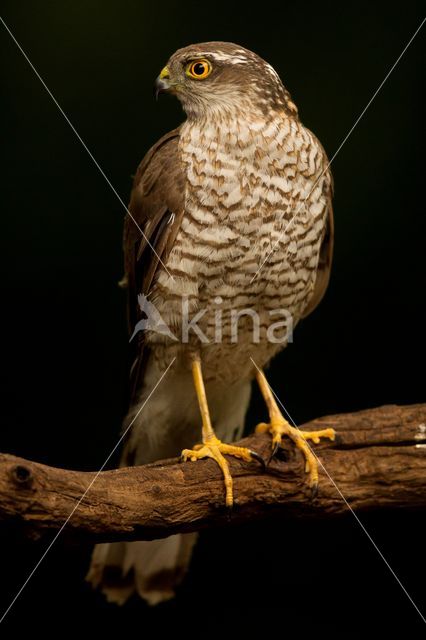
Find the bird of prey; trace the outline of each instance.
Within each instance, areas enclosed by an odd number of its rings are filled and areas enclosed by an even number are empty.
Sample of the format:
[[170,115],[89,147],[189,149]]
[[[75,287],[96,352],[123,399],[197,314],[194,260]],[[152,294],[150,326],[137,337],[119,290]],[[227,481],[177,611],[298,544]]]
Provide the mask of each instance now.
[[[307,441],[319,442],[320,437],[335,438],[333,429],[305,433],[290,425],[282,415],[262,370],[276,353],[284,348],[288,340],[283,314],[295,325],[318,305],[329,283],[333,243],[332,180],[325,152],[316,137],[300,121],[297,108],[273,67],[252,51],[228,42],[210,42],[184,47],[173,54],[156,80],[156,93],[172,93],[180,100],[187,117],[181,126],[162,137],[147,153],[136,173],[124,227],[125,281],[128,291],[129,332],[133,337],[134,360],[131,370],[131,402],[126,424],[132,423],[124,448],[121,465],[138,465],[182,454],[183,461],[214,458],[224,477],[224,502],[229,508],[233,502],[233,486],[226,456],[234,456],[249,461],[257,459],[253,451],[229,444],[241,435],[253,382],[256,378],[269,413],[269,421],[258,426],[258,431],[271,433],[273,451],[285,436],[291,439],[304,456],[308,481],[314,493],[318,482],[317,462]],[[96,546],[87,580],[101,588],[110,600],[122,603],[135,591],[152,605],[172,596],[189,562],[195,534],[175,535],[161,541],[101,544]],[[167,330],[157,331],[149,321],[144,331],[134,330],[144,317],[138,297],[153,305]],[[165,380],[155,387],[167,369]]]

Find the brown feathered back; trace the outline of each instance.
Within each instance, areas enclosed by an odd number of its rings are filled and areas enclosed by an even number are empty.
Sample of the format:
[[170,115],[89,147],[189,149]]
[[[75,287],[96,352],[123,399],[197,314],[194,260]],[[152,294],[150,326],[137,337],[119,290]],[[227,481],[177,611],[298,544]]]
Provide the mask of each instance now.
[[[164,267],[180,226],[184,210],[184,202],[185,180],[178,154],[179,127],[164,136],[150,149],[139,166],[134,179],[129,206],[129,213],[125,217],[123,240],[125,275],[125,280],[128,290],[128,314],[129,334],[131,335],[137,322],[141,319],[142,313],[138,305],[137,295],[142,293],[148,297],[155,281],[159,266]],[[135,391],[139,387],[143,373],[144,349],[144,333],[139,331],[133,342],[132,347],[130,385],[131,389],[130,400],[132,401]]]

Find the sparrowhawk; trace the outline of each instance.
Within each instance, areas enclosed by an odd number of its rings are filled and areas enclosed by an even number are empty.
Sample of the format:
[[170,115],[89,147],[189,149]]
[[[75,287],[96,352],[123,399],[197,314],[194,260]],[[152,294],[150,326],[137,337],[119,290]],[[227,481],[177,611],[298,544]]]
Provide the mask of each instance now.
[[[224,503],[233,504],[233,485],[225,455],[254,460],[255,452],[227,443],[241,436],[253,379],[257,379],[268,408],[269,422],[258,425],[258,430],[271,432],[273,450],[287,435],[304,455],[310,485],[315,492],[318,480],[317,462],[306,440],[319,441],[320,437],[334,438],[333,429],[305,433],[291,426],[281,413],[262,370],[287,343],[289,322],[293,327],[316,307],[328,286],[333,244],[332,181],[325,152],[316,137],[301,123],[296,106],[274,69],[257,55],[239,45],[219,41],[188,46],[174,53],[156,80],[156,92],[172,93],[180,100],[187,117],[183,124],[160,139],[148,152],[137,170],[124,227],[125,281],[128,291],[128,310],[130,335],[144,316],[137,298],[142,295],[152,304],[168,331],[157,331],[150,326],[133,339],[134,356],[131,371],[131,402],[126,424],[133,420],[122,458],[122,465],[141,464],[182,454],[183,460],[214,459],[221,468],[225,483]],[[122,602],[135,590],[152,604],[171,596],[189,561],[195,534],[172,536],[162,541],[104,544],[96,547],[88,579],[95,585],[101,584],[109,599]],[[152,389],[172,362],[166,377],[151,396]],[[202,444],[194,446],[200,439],[200,411]]]

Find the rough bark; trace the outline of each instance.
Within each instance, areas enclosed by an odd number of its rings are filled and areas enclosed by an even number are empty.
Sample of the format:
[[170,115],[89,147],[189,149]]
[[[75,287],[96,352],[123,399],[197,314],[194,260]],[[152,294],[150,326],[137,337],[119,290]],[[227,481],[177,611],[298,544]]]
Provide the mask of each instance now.
[[[303,518],[336,516],[348,511],[348,506],[357,511],[387,508],[419,509],[426,506],[426,403],[409,406],[387,406],[355,413],[330,416],[315,420],[301,427],[310,430],[333,426],[338,435],[334,443],[326,442],[313,446],[321,462],[318,497],[312,501],[304,472],[301,454],[286,442],[279,458],[273,460],[264,474],[256,462],[246,463],[230,458],[234,484],[235,506],[230,512],[224,506],[224,491],[221,472],[212,460],[183,463],[173,459],[139,467],[104,471],[100,473],[75,471],[55,468],[6,454],[0,454],[0,519],[3,525],[33,538],[57,532],[68,519],[63,535],[91,541],[145,539],[164,537],[176,532],[199,530],[203,528],[270,517],[292,517]],[[270,449],[270,439],[264,435],[256,435],[242,440],[240,444],[254,449],[267,459]]]

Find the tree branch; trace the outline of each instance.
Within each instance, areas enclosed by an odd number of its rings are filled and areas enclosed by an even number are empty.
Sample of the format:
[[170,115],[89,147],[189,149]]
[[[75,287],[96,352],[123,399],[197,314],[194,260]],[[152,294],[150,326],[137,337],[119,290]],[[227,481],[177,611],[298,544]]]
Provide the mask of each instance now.
[[[266,473],[262,473],[257,463],[245,463],[232,458],[230,464],[234,480],[235,507],[228,513],[224,505],[224,490],[221,472],[212,460],[181,464],[175,459],[133,468],[125,468],[98,473],[74,471],[54,468],[6,454],[0,454],[0,520],[7,526],[32,538],[58,531],[75,508],[63,533],[73,538],[93,541],[145,539],[164,537],[177,532],[187,532],[231,522],[236,523],[275,516],[304,518],[337,516],[348,510],[342,495],[353,509],[360,511],[389,507],[394,508],[416,509],[426,506],[426,403],[404,407],[386,406],[370,410],[321,418],[303,426],[310,430],[333,426],[338,434],[335,443],[324,442],[313,447],[324,467],[320,469],[319,496],[312,502],[304,473],[301,454],[287,441],[282,452],[286,459],[273,459]],[[257,435],[243,440],[239,444],[257,450],[266,460],[270,451],[270,438]]]

